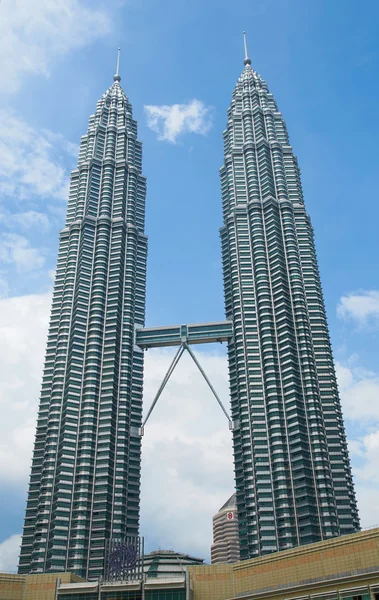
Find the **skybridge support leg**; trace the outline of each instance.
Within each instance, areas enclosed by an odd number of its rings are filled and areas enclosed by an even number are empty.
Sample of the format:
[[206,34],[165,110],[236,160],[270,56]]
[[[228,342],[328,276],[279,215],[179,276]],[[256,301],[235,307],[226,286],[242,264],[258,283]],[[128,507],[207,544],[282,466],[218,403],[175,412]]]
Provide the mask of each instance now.
[[139,435],[144,436],[144,428],[158,400],[170,378],[184,351],[187,350],[209,387],[226,417],[228,421],[230,430],[233,431],[234,427],[233,422],[229,416],[218,395],[196,357],[185,340],[180,346],[164,378],[160,387],[144,420]]
[[218,403],[226,417],[229,423],[229,429],[232,431],[234,427],[233,423],[221,401],[218,395],[200,364],[195,355],[192,351],[186,342],[183,344],[186,349],[195,363],[208,385],[216,399]]
[[183,343],[179,348],[166,374],[158,391],[148,412],[143,422],[141,430],[141,437],[144,433],[144,428],[156,404],[168,381],[180,359],[185,349]]

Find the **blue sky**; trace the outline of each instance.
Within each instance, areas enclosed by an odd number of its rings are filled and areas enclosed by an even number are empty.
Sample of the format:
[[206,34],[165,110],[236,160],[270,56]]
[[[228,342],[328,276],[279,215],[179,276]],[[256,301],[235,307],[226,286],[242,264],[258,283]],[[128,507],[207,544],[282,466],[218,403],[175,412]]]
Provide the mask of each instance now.
[[[301,170],[306,203],[314,226],[321,273],[363,524],[379,523],[379,373],[378,166],[378,41],[379,3],[365,0],[359,5],[351,0],[242,0],[232,3],[222,0],[128,0],[124,1],[46,0],[4,0],[0,5],[0,280],[0,378],[2,511],[0,517],[0,568],[13,568],[22,521],[34,426],[59,231],[64,221],[68,171],[75,166],[77,146],[99,97],[112,82],[118,45],[122,47],[121,83],[132,102],[144,148],[144,174],[148,177],[147,225],[149,240],[147,323],[151,325],[223,319],[223,303],[220,248],[221,205],[218,170],[222,163],[222,133],[233,88],[243,66],[242,30],[246,29],[253,66],[266,80],[284,116]],[[230,440],[223,421],[189,363],[184,362],[166,393],[145,440],[142,512],[142,528],[151,549],[159,544],[206,556],[210,542],[210,517],[228,497],[232,485]],[[217,349],[208,349],[200,354],[228,401],[224,354]],[[156,351],[149,356],[146,374],[147,405],[170,356]],[[185,403],[210,426],[200,436],[195,420],[182,408]],[[194,522],[207,532],[201,543]],[[154,463],[157,454],[167,459]]]

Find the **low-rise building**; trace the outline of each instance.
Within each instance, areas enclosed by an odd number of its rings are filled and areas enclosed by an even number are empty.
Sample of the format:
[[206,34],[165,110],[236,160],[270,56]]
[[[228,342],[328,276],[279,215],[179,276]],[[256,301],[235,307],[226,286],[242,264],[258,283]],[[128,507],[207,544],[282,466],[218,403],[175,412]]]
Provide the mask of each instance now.
[[144,556],[144,580],[96,582],[68,583],[62,583],[57,592],[57,600],[186,600],[191,596],[189,578],[187,572],[187,567],[204,564],[202,559],[170,550],[158,550]]
[[169,551],[158,551],[146,556],[143,581],[86,582],[69,573],[28,575],[14,575],[0,574],[0,600],[379,600],[379,528],[368,530],[232,564],[228,563],[211,565],[204,565],[200,559]]
[[231,564],[206,565],[188,568],[191,586],[194,591],[194,600],[379,600],[379,527],[332,539]]

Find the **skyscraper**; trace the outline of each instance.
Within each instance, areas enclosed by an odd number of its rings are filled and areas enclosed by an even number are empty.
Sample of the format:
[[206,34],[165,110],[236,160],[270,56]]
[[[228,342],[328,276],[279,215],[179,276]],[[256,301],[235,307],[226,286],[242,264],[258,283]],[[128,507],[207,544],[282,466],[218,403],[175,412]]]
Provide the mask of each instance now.
[[[142,148],[128,98],[121,88],[118,67],[112,87],[103,95],[81,141],[78,168],[72,172],[66,224],[61,233],[37,429],[19,567],[19,573],[71,571],[90,579],[102,576],[106,539],[138,535],[143,367],[143,348],[178,345],[179,349],[152,404],[153,408],[183,352],[188,350],[210,386],[233,429],[240,554],[243,559],[359,530],[359,522],[310,219],[305,209],[297,161],[290,145],[285,123],[265,82],[253,69],[245,51],[245,67],[233,93],[224,138],[224,163],[221,174],[224,225],[221,230],[226,316],[228,321],[144,329],[147,241],[144,231],[146,183],[142,173]],[[189,345],[228,340],[232,422]]]
[[318,267],[310,218],[305,209],[297,160],[290,145],[285,122],[264,80],[252,69],[245,42],[245,66],[234,90],[224,134],[224,164],[221,170],[223,221],[221,232],[226,318],[233,322],[234,336],[228,347],[232,416],[235,423],[234,438],[235,468],[241,559],[316,541],[359,530],[359,522]]
[[240,558],[239,543],[238,520],[236,501],[236,494],[234,493],[213,517],[213,543],[211,547],[211,564],[224,563],[232,563],[237,562]]
[[66,224],[61,233],[36,436],[19,566],[19,573],[71,570],[84,577],[95,578],[102,574],[106,538],[137,535],[139,522],[140,446],[139,428],[141,424],[143,371],[143,353],[134,343],[135,327],[144,325],[147,239],[144,233],[146,181],[142,174],[142,145],[137,139],[137,124],[132,115],[132,106],[121,87],[118,66],[114,82],[98,103],[95,114],[90,117],[88,131],[82,138],[77,169],[72,171]]

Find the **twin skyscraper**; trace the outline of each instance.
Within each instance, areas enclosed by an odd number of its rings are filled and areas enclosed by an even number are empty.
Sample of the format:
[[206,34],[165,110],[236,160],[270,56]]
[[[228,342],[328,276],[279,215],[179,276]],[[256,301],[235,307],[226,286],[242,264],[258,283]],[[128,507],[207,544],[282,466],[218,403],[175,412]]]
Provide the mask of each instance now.
[[[228,342],[231,411],[241,560],[358,531],[359,521],[310,218],[305,209],[297,160],[290,145],[285,122],[264,80],[255,72],[245,51],[244,69],[234,89],[224,132],[224,164],[221,169],[223,221],[221,235],[226,317],[234,332]],[[100,99],[81,142],[77,169],[72,172],[66,223],[61,235],[19,568],[20,573],[72,571],[85,578],[95,579],[103,575],[106,540],[138,535],[139,517],[143,375],[143,350],[136,344],[135,331],[144,327],[147,245],[145,230],[146,181],[142,173],[142,147],[129,100],[121,87],[118,69],[112,85]]]

